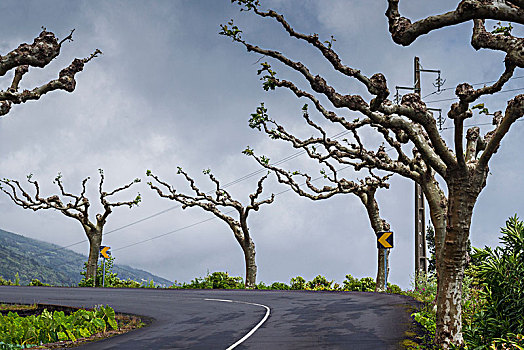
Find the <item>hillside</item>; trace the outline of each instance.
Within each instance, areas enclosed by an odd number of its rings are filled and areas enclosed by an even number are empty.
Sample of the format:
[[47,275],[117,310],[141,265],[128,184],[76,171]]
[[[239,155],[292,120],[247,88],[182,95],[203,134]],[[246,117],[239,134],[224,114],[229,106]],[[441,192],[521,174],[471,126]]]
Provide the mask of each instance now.
[[[9,232],[0,229],[0,277],[14,281],[16,272],[18,272],[21,284],[27,284],[34,278],[52,285],[70,286],[77,285],[82,278],[80,274],[87,257],[56,245]],[[143,270],[133,268],[129,266],[115,264],[113,271],[117,273],[120,279],[132,279],[137,281],[154,279],[155,284],[170,286],[172,282]]]

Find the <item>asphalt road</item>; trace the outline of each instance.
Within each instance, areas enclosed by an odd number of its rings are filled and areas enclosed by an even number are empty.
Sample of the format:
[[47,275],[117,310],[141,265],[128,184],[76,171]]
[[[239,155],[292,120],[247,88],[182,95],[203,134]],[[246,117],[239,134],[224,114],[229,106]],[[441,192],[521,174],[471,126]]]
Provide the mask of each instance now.
[[[154,319],[150,326],[118,336],[78,347],[78,349],[228,349],[247,334],[266,317],[267,312],[266,305],[270,310],[270,316],[252,335],[234,349],[374,349],[401,349],[400,344],[407,337],[405,332],[413,326],[410,316],[413,301],[405,296],[355,292],[258,291],[230,290],[169,290],[147,289],[108,289],[0,286],[0,302],[23,303],[38,303],[91,308],[95,305],[108,304],[118,312],[147,316]],[[218,300],[230,300],[235,302],[227,302]]]

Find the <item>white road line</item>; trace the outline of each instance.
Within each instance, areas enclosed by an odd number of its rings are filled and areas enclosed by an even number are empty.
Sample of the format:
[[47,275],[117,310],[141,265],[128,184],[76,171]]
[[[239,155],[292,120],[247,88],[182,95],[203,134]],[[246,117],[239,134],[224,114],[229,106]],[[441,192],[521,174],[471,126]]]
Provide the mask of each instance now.
[[250,337],[268,318],[270,314],[270,309],[268,306],[260,304],[246,302],[230,300],[218,299],[205,299],[203,300],[210,301],[228,302],[235,303],[239,303],[251,305],[264,307],[267,310],[265,315],[261,321],[243,337],[239,340],[227,348],[226,350],[231,350],[233,349],[242,343]]

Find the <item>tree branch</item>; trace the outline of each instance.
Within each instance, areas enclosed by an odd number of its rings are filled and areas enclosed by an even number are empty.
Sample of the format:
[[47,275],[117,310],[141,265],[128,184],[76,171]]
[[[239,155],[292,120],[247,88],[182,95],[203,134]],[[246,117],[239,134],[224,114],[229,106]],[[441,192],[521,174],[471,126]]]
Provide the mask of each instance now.
[[504,117],[502,119],[490,137],[485,149],[478,162],[478,167],[482,168],[486,167],[493,154],[497,152],[501,140],[507,133],[510,127],[515,121],[523,116],[524,112],[524,95],[522,94],[517,96],[508,102]]
[[507,66],[509,64],[514,65],[524,69],[524,51],[523,53],[524,42],[524,38],[518,38],[510,34],[509,29],[506,33],[493,34],[487,31],[486,30],[483,20],[478,19],[474,21],[473,33],[471,41],[471,45],[477,50],[484,48],[506,52],[506,56],[505,60]]
[[66,40],[72,40],[72,33],[60,42],[56,38],[53,33],[48,32],[44,29],[32,44],[22,44],[16,49],[4,56],[0,56],[0,76],[4,76],[10,70],[15,69],[15,73],[10,87],[4,91],[0,91],[0,116],[5,115],[10,111],[12,104],[19,104],[24,103],[30,100],[37,100],[46,93],[56,90],[62,90],[70,92],[74,91],[76,84],[75,77],[76,73],[82,71],[85,63],[102,53],[98,49],[88,57],[83,59],[76,59],[67,67],[60,71],[58,79],[51,80],[47,83],[35,88],[18,92],[20,82],[22,78],[28,71],[30,66],[43,68],[59,55],[61,44]]
[[413,23],[407,18],[400,15],[398,7],[400,0],[388,0],[388,7],[386,14],[389,24],[389,30],[395,43],[406,46],[410,45],[414,41],[420,36],[428,33],[434,30],[454,25],[476,19],[490,19],[524,24],[524,10],[520,0],[514,1],[510,4],[505,1],[493,0],[462,0],[455,10],[442,14],[428,17]]

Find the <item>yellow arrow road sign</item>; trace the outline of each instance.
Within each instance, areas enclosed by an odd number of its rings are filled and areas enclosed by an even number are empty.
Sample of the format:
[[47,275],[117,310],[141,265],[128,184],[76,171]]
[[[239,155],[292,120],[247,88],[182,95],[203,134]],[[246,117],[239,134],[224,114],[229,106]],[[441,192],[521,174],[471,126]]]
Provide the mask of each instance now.
[[100,249],[100,253],[101,257],[108,259],[110,256],[110,247],[108,246],[101,246]]
[[388,231],[384,232],[378,232],[377,235],[377,239],[378,239],[377,243],[377,247],[380,248],[392,248],[393,246],[393,232],[391,231]]

